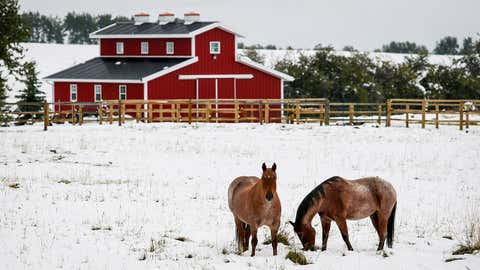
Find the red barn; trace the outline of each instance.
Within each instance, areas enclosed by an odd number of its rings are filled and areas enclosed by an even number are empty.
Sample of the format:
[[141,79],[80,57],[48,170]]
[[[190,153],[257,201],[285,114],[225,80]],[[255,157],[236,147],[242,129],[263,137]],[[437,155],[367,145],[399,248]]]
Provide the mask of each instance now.
[[99,39],[100,49],[100,56],[44,78],[53,82],[53,101],[89,102],[118,99],[222,99],[283,99],[283,82],[294,80],[291,76],[263,66],[237,54],[237,39],[240,35],[216,22],[199,21],[199,13],[186,13],[183,20],[177,19],[170,13],[160,14],[156,22],[151,22],[149,14],[141,13],[135,15],[134,21],[116,23],[92,33],[89,37]]

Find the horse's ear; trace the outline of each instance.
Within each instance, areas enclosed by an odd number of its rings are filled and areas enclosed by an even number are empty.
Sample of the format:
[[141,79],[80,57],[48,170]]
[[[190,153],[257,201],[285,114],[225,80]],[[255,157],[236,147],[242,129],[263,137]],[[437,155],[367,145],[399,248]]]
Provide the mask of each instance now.
[[267,168],[265,163],[263,163],[262,166],[262,170],[265,171],[266,171]]
[[276,163],[273,163],[272,168],[272,169],[275,173],[276,169]]

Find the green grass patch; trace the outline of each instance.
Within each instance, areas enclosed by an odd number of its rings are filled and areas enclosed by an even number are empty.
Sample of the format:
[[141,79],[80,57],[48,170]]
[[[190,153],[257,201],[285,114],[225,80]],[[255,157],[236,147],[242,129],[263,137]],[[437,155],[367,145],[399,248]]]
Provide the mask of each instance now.
[[294,251],[289,251],[285,258],[292,261],[293,263],[301,265],[305,265],[309,264],[306,258],[303,254],[303,253],[298,252]]

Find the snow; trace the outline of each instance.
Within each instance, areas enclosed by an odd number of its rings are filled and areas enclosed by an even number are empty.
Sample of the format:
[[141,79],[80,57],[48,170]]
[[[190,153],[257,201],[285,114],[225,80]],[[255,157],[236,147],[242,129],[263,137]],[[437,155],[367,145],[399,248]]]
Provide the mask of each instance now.
[[[24,48],[26,49],[25,60],[31,61],[33,60],[37,62],[39,74],[39,78],[43,78],[50,75],[95,57],[99,57],[99,45],[52,44],[36,43],[23,43]],[[313,50],[258,50],[259,54],[265,56],[265,65],[270,68],[274,68],[275,64],[280,60],[284,58],[295,60],[302,54],[307,55],[313,55],[317,52]],[[405,58],[413,55],[405,54],[381,53],[372,53],[367,53],[372,59],[388,61],[395,63],[399,63],[404,62]],[[429,55],[428,59],[432,64],[445,65],[451,65],[456,56]],[[9,83],[14,90],[9,94],[8,102],[16,102],[14,96],[17,95],[19,90],[24,87],[22,83],[16,82],[10,79]],[[52,86],[48,83],[44,81],[40,89],[46,93],[47,100],[51,102],[52,90]],[[335,54],[347,56],[351,55],[351,52],[336,51]],[[243,53],[243,50],[239,50],[239,53]]]
[[[480,255],[451,256],[451,252],[457,245],[472,217],[479,215],[480,189],[478,183],[480,130],[473,128],[467,133],[458,131],[458,127],[426,128],[377,128],[373,125],[354,127],[306,125],[208,124],[140,124],[128,123],[122,127],[92,124],[82,126],[56,125],[43,132],[41,125],[0,128],[0,202],[0,259],[3,269],[157,269],[289,269],[300,268],[284,258],[291,248],[300,249],[301,243],[295,237],[292,248],[279,244],[279,255],[273,258],[271,246],[261,245],[268,230],[259,231],[259,250],[254,258],[234,253],[234,222],[227,205],[227,187],[234,178],[241,175],[260,175],[262,162],[277,163],[277,188],[282,204],[282,224],[294,218],[296,208],[306,194],[325,179],[337,175],[352,179],[367,176],[379,176],[393,183],[398,195],[394,249],[387,249],[388,258],[376,253],[377,237],[368,219],[349,222],[350,239],[355,251],[348,252],[336,226],[332,226],[327,252],[304,252],[310,264],[301,269],[480,269]],[[312,221],[317,231],[317,246],[321,240],[319,218]],[[460,257],[465,259],[446,263],[445,258]],[[19,183],[18,190],[7,186],[13,183]],[[177,237],[187,237],[187,241],[177,241]],[[286,230],[292,235],[292,229],[284,224]],[[451,235],[453,240],[442,238]]]

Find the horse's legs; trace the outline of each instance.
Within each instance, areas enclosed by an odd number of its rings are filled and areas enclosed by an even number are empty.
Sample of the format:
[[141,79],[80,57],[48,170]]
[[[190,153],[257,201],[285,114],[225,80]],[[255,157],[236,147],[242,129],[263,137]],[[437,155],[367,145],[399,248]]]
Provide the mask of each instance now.
[[322,249],[320,250],[325,251],[327,248],[327,243],[329,235],[330,228],[331,224],[331,220],[325,217],[320,216],[321,220],[322,228]]
[[273,255],[275,256],[277,255],[278,237],[278,231],[280,224],[275,224],[270,227],[271,233],[272,245],[273,251]]
[[378,236],[380,237],[380,233],[378,229],[378,212],[376,212],[370,216],[371,221],[376,231]]
[[238,247],[240,253],[244,252],[246,250],[244,247],[244,242],[245,232],[244,223],[239,219],[235,215],[236,234],[237,241]]
[[335,220],[340,231],[342,235],[342,237],[346,244],[348,249],[352,251],[353,249],[349,240],[348,231],[346,220],[345,218],[340,218],[336,220]]
[[379,244],[377,250],[378,251],[383,250],[384,246],[384,244],[387,232],[387,229],[388,215],[382,215],[379,211],[377,215],[378,221],[378,226]]
[[255,252],[258,241],[257,236],[257,226],[255,225],[250,224],[251,235],[252,237],[251,242],[251,246],[252,250],[251,255],[252,257],[255,256]]
[[250,237],[250,225],[246,224],[245,225],[245,236],[243,240],[245,250],[248,250]]

